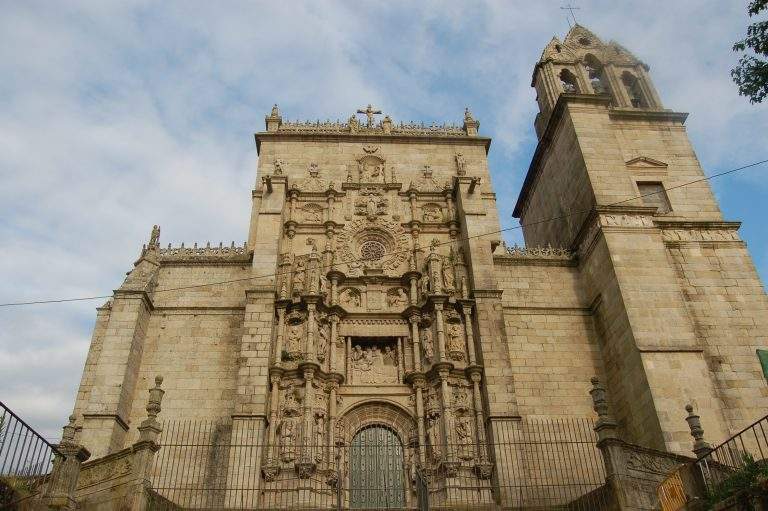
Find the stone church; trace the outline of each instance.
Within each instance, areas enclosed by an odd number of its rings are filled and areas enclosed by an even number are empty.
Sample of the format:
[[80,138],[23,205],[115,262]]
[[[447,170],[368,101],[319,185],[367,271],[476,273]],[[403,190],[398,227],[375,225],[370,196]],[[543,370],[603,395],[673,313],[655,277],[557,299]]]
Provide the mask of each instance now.
[[[664,107],[647,66],[616,42],[606,42],[577,24],[562,41],[554,37],[532,69],[539,110],[534,122],[538,143],[514,210],[523,226],[525,247],[509,247],[503,242],[496,201],[513,199],[495,195],[487,158],[491,143],[468,108],[459,124],[432,125],[401,123],[369,105],[343,122],[286,122],[275,105],[255,139],[259,155],[247,241],[238,245],[161,246],[158,227],[113,298],[100,308],[74,410],[77,439],[97,459],[113,455],[138,440],[148,389],[163,375],[161,422],[210,421],[226,432],[224,444],[258,446],[246,456],[232,450],[216,463],[221,475],[248,465],[249,480],[238,500],[245,507],[289,507],[286,477],[307,481],[294,504],[322,508],[324,490],[379,482],[393,491],[387,507],[416,506],[414,469],[430,474],[430,483],[444,489],[438,500],[447,507],[459,499],[449,490],[457,479],[473,489],[472,503],[502,503],[499,490],[512,476],[496,446],[531,421],[595,420],[590,379],[600,379],[621,439],[649,449],[690,455],[691,434],[685,421],[685,404],[694,404],[710,442],[719,442],[766,413],[768,390],[755,349],[768,346],[768,300],[735,220],[724,219],[687,135],[684,114]],[[384,445],[389,453],[378,468],[365,447]],[[240,484],[224,474],[223,487]],[[388,482],[375,473],[389,469]]]

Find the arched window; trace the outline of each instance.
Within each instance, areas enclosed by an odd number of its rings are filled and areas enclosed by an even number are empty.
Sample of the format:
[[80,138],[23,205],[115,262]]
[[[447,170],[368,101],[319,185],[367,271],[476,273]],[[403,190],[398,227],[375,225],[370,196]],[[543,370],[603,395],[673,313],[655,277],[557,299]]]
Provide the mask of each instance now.
[[579,93],[576,78],[568,69],[562,69],[559,75],[563,91],[567,93]]
[[594,93],[598,94],[609,93],[608,87],[605,84],[603,78],[603,66],[593,55],[589,54],[584,58],[584,64]]
[[638,108],[647,108],[648,104],[645,98],[637,78],[626,70],[622,75],[622,82],[627,92],[633,107]]

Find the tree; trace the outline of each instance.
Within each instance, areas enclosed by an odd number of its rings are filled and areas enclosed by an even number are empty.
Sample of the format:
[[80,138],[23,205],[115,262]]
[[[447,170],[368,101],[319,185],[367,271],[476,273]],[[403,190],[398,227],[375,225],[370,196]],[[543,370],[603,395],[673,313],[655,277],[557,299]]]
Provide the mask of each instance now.
[[[768,57],[768,20],[754,23],[748,26],[746,38],[734,44],[733,51],[738,52],[746,52],[748,49],[755,54],[745,54],[740,57],[738,65],[731,72],[732,79],[738,87],[740,95],[749,97],[751,103],[761,103],[768,95],[768,62],[758,57],[763,56]],[[752,0],[749,5],[748,10],[750,18],[757,15],[768,7],[768,0]]]

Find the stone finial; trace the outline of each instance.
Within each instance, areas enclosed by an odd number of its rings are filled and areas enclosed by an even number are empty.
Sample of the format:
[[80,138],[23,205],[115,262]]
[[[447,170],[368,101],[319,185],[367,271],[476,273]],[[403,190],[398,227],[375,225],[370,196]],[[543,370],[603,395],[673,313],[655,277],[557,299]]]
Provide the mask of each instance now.
[[282,123],[282,118],[279,111],[277,104],[274,104],[271,110],[270,115],[265,118],[265,123],[268,132],[277,131]]
[[155,419],[161,410],[161,402],[165,391],[161,389],[163,377],[159,375],[155,377],[155,387],[151,388],[149,391],[150,396],[146,408],[149,418]]
[[704,440],[704,431],[701,425],[700,416],[694,413],[694,408],[691,404],[687,404],[685,408],[688,413],[686,420],[689,426],[691,436],[694,438],[693,451],[699,459],[712,451],[711,445]]
[[464,114],[464,121],[463,128],[468,136],[477,136],[480,123],[473,116],[469,108],[467,107]]
[[591,378],[592,388],[590,392],[593,402],[593,408],[598,415],[598,420],[594,428],[597,433],[600,440],[607,438],[616,438],[617,423],[610,414],[606,394],[606,390],[597,377]]
[[391,134],[393,124],[391,119],[389,115],[386,115],[383,120],[382,123],[382,127],[385,134]]
[[63,429],[62,438],[62,443],[74,443],[76,429],[75,425],[76,415],[70,415],[68,419],[68,424],[61,429]]

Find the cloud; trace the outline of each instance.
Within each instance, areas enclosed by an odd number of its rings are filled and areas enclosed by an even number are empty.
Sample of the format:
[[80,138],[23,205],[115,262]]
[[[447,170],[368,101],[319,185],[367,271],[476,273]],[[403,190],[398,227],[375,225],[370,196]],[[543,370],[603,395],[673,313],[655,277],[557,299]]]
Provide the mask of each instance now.
[[[481,121],[481,133],[494,137],[490,161],[504,226],[517,225],[510,213],[537,140],[532,128],[536,105],[530,79],[533,64],[552,35],[563,36],[568,27],[557,4],[491,1],[478,4],[434,0],[420,3],[300,2],[229,2],[225,5],[207,2],[19,2],[6,5],[0,20],[0,227],[4,250],[0,263],[0,301],[107,294],[120,283],[155,223],[161,223],[163,243],[245,240],[257,158],[251,133],[262,128],[263,116],[276,101],[287,118],[344,118],[369,101],[385,109],[396,120],[459,122],[467,105]],[[737,95],[727,72],[736,60],[729,46],[744,33],[748,17],[741,3],[653,2],[628,11],[605,1],[583,2],[578,15],[603,38],[618,40],[650,64],[654,81],[667,107],[692,112],[687,128],[705,168],[714,173],[763,156],[762,138],[768,127],[766,106],[753,106]],[[24,416],[55,437],[69,414],[83,365],[98,302],[0,309],[0,396]],[[713,183],[727,213],[737,211],[748,224],[766,216],[765,200],[746,211],[735,207],[743,187],[765,189],[764,170],[732,177],[728,187]],[[756,253],[768,254],[768,240],[755,228],[747,241]],[[762,274],[768,276],[765,255],[759,261]],[[521,240],[517,230],[508,239]]]

